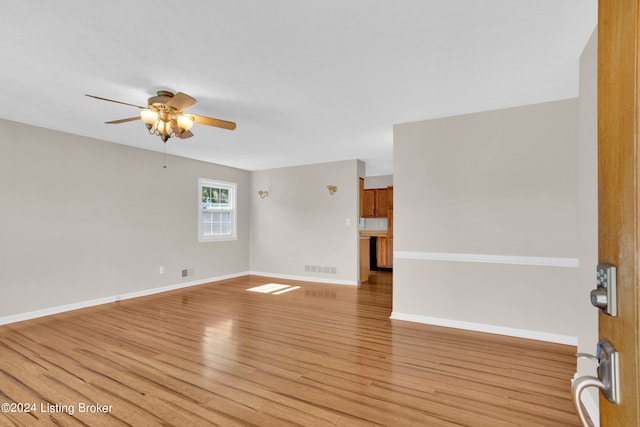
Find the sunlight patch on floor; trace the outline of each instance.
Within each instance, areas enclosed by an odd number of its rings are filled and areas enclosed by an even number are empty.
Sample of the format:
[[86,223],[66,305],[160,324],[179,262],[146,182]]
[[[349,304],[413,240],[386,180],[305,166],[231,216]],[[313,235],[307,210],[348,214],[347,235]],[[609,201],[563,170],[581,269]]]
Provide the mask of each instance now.
[[247,289],[248,291],[262,293],[270,293],[274,295],[279,295],[291,291],[295,290],[300,288],[300,286],[294,286],[272,283],[263,285]]
[[300,289],[300,286],[290,286],[292,287],[275,292],[273,292],[273,295],[278,295],[291,291],[298,289]]

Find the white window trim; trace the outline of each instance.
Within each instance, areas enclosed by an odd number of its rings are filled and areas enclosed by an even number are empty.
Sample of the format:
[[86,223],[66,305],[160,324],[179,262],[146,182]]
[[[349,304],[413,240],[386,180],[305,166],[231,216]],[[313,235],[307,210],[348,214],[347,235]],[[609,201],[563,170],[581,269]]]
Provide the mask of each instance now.
[[[199,178],[198,183],[198,195],[197,199],[198,221],[198,238],[199,242],[211,242],[237,240],[237,184],[230,182],[220,181],[203,178]],[[202,227],[203,213],[204,209],[202,207],[202,187],[212,187],[229,189],[230,193],[230,200],[229,200],[231,216],[231,233],[224,235],[204,236]]]

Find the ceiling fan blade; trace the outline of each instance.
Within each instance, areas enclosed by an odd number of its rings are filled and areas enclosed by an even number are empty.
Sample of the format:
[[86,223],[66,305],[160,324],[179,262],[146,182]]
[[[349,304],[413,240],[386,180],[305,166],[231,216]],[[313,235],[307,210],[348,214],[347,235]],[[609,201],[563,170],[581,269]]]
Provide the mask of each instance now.
[[167,107],[173,108],[178,111],[182,111],[187,108],[195,104],[196,100],[190,96],[181,92],[178,92],[166,103]]
[[132,121],[139,120],[142,118],[139,116],[135,116],[137,117],[133,117],[122,119],[112,121],[104,122],[107,124],[118,124]]
[[109,99],[92,95],[88,94],[85,94],[85,96],[93,98],[100,100],[112,102],[130,106],[139,108],[140,109],[144,109],[148,107],[145,107],[132,104],[114,100]]
[[179,136],[180,139],[184,139],[189,138],[193,136],[193,133],[190,131],[183,131]]
[[232,130],[236,129],[236,123],[219,119],[196,115],[192,115],[194,118],[195,123],[216,127]]

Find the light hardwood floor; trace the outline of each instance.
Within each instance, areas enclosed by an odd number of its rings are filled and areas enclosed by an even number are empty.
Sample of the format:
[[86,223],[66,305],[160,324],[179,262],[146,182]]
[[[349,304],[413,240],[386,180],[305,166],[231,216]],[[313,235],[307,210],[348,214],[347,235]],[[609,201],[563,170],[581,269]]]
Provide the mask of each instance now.
[[[144,426],[162,425],[351,426],[579,426],[570,399],[570,380],[575,369],[574,347],[390,320],[391,302],[391,274],[376,273],[368,283],[359,287],[298,282],[249,276],[86,309],[0,327],[0,402],[10,403],[8,410],[32,409],[29,413],[7,411],[6,404],[0,414],[0,425],[121,425]],[[251,292],[246,289],[273,282],[302,286],[298,289],[278,295]]]

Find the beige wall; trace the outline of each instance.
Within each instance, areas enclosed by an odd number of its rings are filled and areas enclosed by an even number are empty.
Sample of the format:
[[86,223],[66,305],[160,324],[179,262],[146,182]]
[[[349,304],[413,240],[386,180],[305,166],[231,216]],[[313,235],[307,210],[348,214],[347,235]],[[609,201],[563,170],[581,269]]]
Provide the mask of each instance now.
[[[162,154],[11,122],[0,120],[0,256],[0,318],[61,306],[106,298],[241,273],[249,271],[249,172],[171,156],[167,157],[168,169],[162,169]],[[197,236],[197,191],[199,177],[237,182],[239,195],[238,240],[230,242],[199,243]],[[182,268],[190,271],[186,278],[180,277]],[[159,139],[148,138],[151,145],[161,143]],[[159,274],[160,265],[165,266],[165,274]]]
[[399,125],[394,126],[394,284],[393,317],[570,343],[575,342],[580,327],[575,315],[582,293],[578,281],[578,100],[561,101]]
[[[251,268],[253,272],[292,278],[350,284],[358,284],[358,179],[362,171],[361,162],[354,160],[344,161],[252,172],[251,197]],[[328,193],[327,185],[336,185],[339,189],[333,196]],[[268,190],[268,198],[260,199],[256,193],[260,190]],[[335,272],[319,272],[317,267],[335,268]],[[307,271],[306,266],[316,266],[316,271]]]
[[[581,57],[580,64],[579,131],[580,146],[579,151],[579,254],[580,261],[579,280],[581,289],[580,302],[575,314],[579,320],[578,339],[578,352],[595,354],[598,337],[598,326],[597,311],[590,303],[589,293],[595,286],[595,270],[598,259],[598,197],[597,154],[597,28],[593,33]],[[593,419],[598,419],[598,389],[592,388],[583,392],[583,401]],[[594,362],[580,358],[578,362],[578,374],[583,375],[597,375]]]
[[385,188],[393,185],[393,175],[380,175],[378,176],[369,176],[365,178],[364,185],[365,190],[366,189]]

